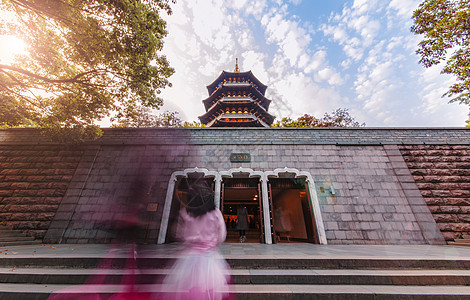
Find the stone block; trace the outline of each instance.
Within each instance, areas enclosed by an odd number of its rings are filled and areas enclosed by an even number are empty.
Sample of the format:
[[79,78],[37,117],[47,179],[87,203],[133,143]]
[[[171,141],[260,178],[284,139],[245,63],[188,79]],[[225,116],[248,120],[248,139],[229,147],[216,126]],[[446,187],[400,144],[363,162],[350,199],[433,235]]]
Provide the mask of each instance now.
[[413,213],[417,214],[420,213],[430,213],[429,207],[426,204],[422,203],[422,205],[413,205],[412,208]]
[[451,193],[452,197],[461,197],[470,198],[470,190],[452,190]]
[[326,233],[326,237],[328,242],[330,243],[332,240],[336,239],[335,234],[335,233],[336,232],[332,231],[327,230]]
[[365,238],[369,240],[379,240],[383,239],[379,234],[379,232],[375,231],[365,231],[364,234]]
[[397,175],[409,175],[411,174],[409,170],[406,168],[399,168],[395,169],[396,176]]
[[404,190],[404,192],[407,197],[407,198],[414,197],[418,197],[418,198],[422,196],[422,192],[421,194],[420,190],[416,189],[407,189],[409,190]]
[[334,231],[335,240],[336,239],[346,239],[346,232],[344,231]]
[[372,217],[373,217],[373,221],[382,222],[384,221],[384,219],[382,215],[383,214],[373,214]]
[[445,240],[448,241],[453,241],[455,239],[461,238],[461,233],[459,232],[442,232],[442,234]]
[[415,219],[419,222],[429,222],[435,224],[434,218],[432,214],[425,212],[418,212],[420,213],[415,213]]

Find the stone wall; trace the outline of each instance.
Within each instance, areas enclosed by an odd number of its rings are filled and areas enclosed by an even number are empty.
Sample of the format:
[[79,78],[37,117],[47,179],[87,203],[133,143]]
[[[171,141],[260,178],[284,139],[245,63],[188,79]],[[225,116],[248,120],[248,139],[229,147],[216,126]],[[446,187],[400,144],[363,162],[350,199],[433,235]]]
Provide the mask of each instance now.
[[[176,157],[191,157],[184,146],[160,145],[102,145],[90,147],[86,152],[81,160],[69,187],[45,238],[45,242],[62,243],[107,243],[117,238],[121,239],[132,238],[141,243],[155,243],[157,238],[166,190],[172,170],[178,169],[175,165],[181,165],[182,161]],[[147,211],[148,204],[158,204],[158,211]]]
[[448,241],[461,238],[463,234],[470,234],[470,146],[466,145],[419,145],[409,146],[402,145],[400,150],[420,190],[422,195],[445,238]]
[[[78,147],[70,148],[48,142],[34,130],[22,129],[0,130],[0,187],[0,222],[10,228],[23,229],[49,242],[84,243],[109,242],[122,232],[136,225],[143,229],[138,232],[139,242],[155,243],[157,237],[169,178],[173,172],[196,167],[219,171],[242,167],[260,171],[271,171],[277,168],[293,168],[310,173],[314,179],[329,244],[439,244],[444,242],[430,209],[448,240],[459,236],[467,228],[468,220],[464,213],[468,213],[468,175],[466,166],[470,141],[470,130],[464,128],[408,129],[391,128],[303,129],[160,129],[152,129],[105,129],[103,138]],[[235,152],[249,152],[252,157],[251,163],[230,163],[229,155]],[[448,169],[446,174],[438,173],[437,157],[445,157]],[[428,167],[412,165],[433,159],[431,173],[434,179],[429,181]],[[333,195],[329,192],[332,185],[337,192]],[[444,153],[430,155],[436,149]],[[425,170],[427,175],[419,175],[420,170]],[[457,150],[464,154],[454,155]],[[456,214],[448,213],[458,210]]]
[[[184,145],[130,145],[128,140],[128,145],[101,145],[89,150],[80,163],[82,170],[77,171],[46,237],[46,242],[88,243],[107,242],[116,236],[108,225],[127,223],[132,216],[132,209],[138,207],[146,208],[150,202],[158,204],[157,212],[142,210],[137,212],[139,220],[144,223],[145,230],[139,231],[139,240],[154,244],[159,229],[166,192],[170,176],[173,172],[196,167],[219,171],[243,167],[261,171],[271,171],[278,168],[291,168],[310,172],[315,182],[328,242],[333,244],[432,244],[444,242],[429,211],[426,206],[396,146],[279,145],[196,145],[188,143]],[[249,152],[252,158],[251,163],[231,163],[229,157],[232,152]],[[333,184],[336,191],[335,196],[328,192]]]
[[0,219],[3,228],[23,230],[25,234],[41,239],[43,238],[69,185],[83,151],[62,146],[46,145],[14,146],[0,145]]
[[[324,201],[321,193],[319,193],[321,199],[323,219],[325,223],[327,238],[330,244],[431,244],[440,243],[440,237],[431,218],[423,218],[420,210],[426,207],[420,195],[413,194],[418,191],[405,167],[395,158],[400,158],[393,147],[373,146],[334,146],[337,157],[333,158],[336,168],[330,171],[330,176],[319,184],[334,187],[337,193],[333,196],[327,196]],[[319,173],[315,178],[323,178],[324,174]]]

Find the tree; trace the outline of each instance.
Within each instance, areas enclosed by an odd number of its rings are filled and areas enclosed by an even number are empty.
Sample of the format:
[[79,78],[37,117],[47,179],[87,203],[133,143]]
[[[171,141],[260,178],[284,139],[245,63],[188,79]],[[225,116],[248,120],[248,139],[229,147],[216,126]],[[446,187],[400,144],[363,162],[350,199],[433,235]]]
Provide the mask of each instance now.
[[147,107],[141,106],[134,110],[134,114],[125,118],[120,119],[117,125],[114,125],[114,127],[130,127],[134,128],[167,127],[182,127],[183,121],[179,117],[177,112],[165,111],[157,115],[153,113],[151,109]]
[[44,129],[57,139],[66,136],[80,140],[99,136],[101,132],[95,122],[114,113],[114,118],[118,120],[132,114],[141,107],[157,108],[162,105],[162,99],[158,97],[161,89],[170,85],[168,78],[174,72],[165,57],[158,54],[164,45],[162,40],[166,35],[166,23],[161,18],[158,12],[172,13],[167,0],[89,0],[0,0],[0,10],[13,14],[14,18],[0,27],[0,35],[15,35],[24,41],[29,47],[29,55],[24,55],[12,64],[0,64],[0,126],[12,126],[31,125]]
[[347,109],[340,108],[330,113],[332,114],[325,113],[323,117],[319,119],[313,116],[306,114],[300,117],[296,120],[292,120],[290,117],[285,117],[273,124],[272,127],[364,127],[365,123],[361,124],[354,119],[349,113]]
[[180,127],[187,127],[191,128],[202,127],[206,127],[206,125],[201,123],[197,121],[187,122],[189,121],[184,121],[181,125]]
[[413,17],[414,24],[411,28],[412,33],[423,35],[423,39],[419,44],[418,50],[416,52],[420,57],[420,63],[427,68],[441,63],[445,63],[441,73],[454,75],[457,78],[455,82],[443,96],[453,97],[450,102],[456,101],[466,104],[470,104],[470,23],[470,1],[466,0],[424,0],[414,12]]
[[165,111],[157,115],[150,108],[141,106],[135,109],[133,114],[119,120],[118,124],[114,125],[114,127],[121,127],[128,128],[126,127],[139,128],[144,127],[148,128],[153,127],[206,127],[199,122],[193,121],[194,122],[183,121],[178,115],[179,113],[175,111]]

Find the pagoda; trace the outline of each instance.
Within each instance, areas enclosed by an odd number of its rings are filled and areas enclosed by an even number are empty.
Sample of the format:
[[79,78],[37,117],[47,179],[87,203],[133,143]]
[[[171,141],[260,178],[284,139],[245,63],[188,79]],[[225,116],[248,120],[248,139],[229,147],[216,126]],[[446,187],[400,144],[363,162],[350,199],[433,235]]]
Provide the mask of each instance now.
[[208,127],[269,127],[273,122],[275,117],[268,113],[268,109],[271,101],[264,96],[267,86],[263,84],[255,77],[251,71],[240,73],[237,60],[234,72],[229,72],[223,71],[217,79],[211,84],[207,86],[209,97],[203,101],[205,107],[206,113],[199,117],[200,121]]

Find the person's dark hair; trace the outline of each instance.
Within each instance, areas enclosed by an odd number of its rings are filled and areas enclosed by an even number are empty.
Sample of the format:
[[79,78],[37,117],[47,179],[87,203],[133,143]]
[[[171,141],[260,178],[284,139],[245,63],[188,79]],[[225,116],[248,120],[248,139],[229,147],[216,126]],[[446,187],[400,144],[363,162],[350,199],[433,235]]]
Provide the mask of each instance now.
[[188,201],[186,209],[189,214],[195,217],[201,216],[208,212],[212,211],[216,208],[215,206],[213,192],[206,183],[203,181],[191,185],[189,188]]

